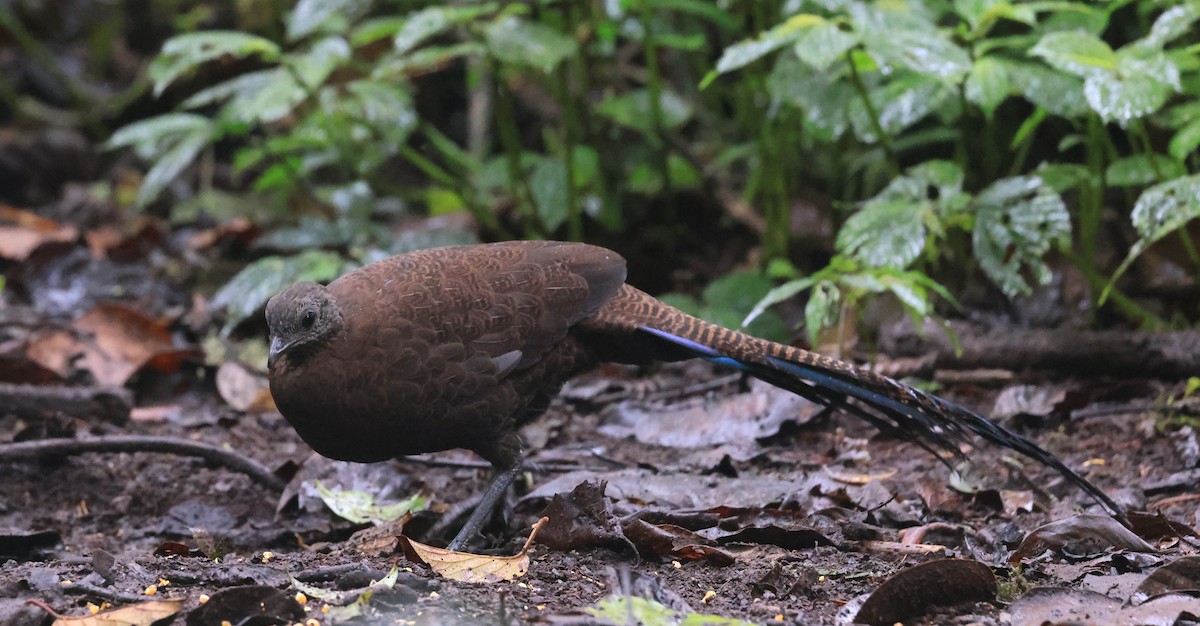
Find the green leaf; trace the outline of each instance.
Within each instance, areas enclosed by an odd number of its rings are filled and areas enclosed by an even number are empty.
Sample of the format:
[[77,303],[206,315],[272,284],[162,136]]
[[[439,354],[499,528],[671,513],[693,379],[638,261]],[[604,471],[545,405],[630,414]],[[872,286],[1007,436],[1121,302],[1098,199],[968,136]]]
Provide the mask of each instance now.
[[1131,214],[1131,220],[1140,237],[1130,249],[1126,257],[1114,273],[1099,299],[1099,303],[1103,303],[1111,288],[1137,257],[1159,239],[1181,228],[1191,220],[1200,217],[1200,175],[1191,175],[1162,183],[1146,189],[1137,200]]
[[806,129],[819,141],[832,142],[844,135],[850,129],[850,121],[847,112],[859,97],[851,83],[842,79],[830,71],[816,72],[793,55],[781,55],[767,80],[767,90],[771,97],[772,106],[789,105],[800,109],[804,115]]
[[798,32],[793,49],[798,58],[815,70],[824,71],[834,63],[843,59],[846,53],[861,41],[857,33],[843,30],[833,22],[823,21]]
[[1137,200],[1131,214],[1131,220],[1142,239],[1150,243],[1180,228],[1190,220],[1200,216],[1200,175],[1192,175],[1175,179],[1146,189]]
[[902,269],[918,257],[924,248],[927,234],[925,225],[921,215],[923,205],[909,200],[871,200],[845,222],[838,234],[836,244],[838,251],[852,256],[868,266]]
[[281,52],[279,46],[268,39],[236,31],[207,31],[176,36],[165,42],[161,52],[150,65],[149,75],[154,85],[154,93],[157,97],[182,74],[203,63],[228,55],[237,58],[242,58],[257,54],[268,62],[277,60]]
[[493,12],[496,8],[495,4],[487,3],[482,5],[457,7],[451,6],[434,6],[410,14],[407,21],[394,38],[393,43],[395,52],[402,55],[409,52],[425,41],[459,24],[468,22],[479,16]]
[[999,105],[1009,96],[1013,93],[1014,88],[1008,70],[1008,66],[990,57],[983,57],[975,62],[966,79],[964,88],[967,100],[979,106],[983,111],[986,117],[990,119]]
[[251,123],[268,123],[280,120],[291,112],[308,94],[287,70],[278,67],[241,75],[198,92],[186,100],[182,105],[186,108],[198,108],[222,101],[226,102],[223,113],[227,118]]
[[815,281],[812,276],[790,281],[774,288],[767,292],[754,306],[741,322],[741,326],[747,326],[766,311],[769,307],[788,300],[811,287]]
[[315,43],[309,50],[302,54],[289,56],[286,61],[293,69],[296,75],[308,89],[313,90],[324,82],[334,70],[344,61],[350,58],[352,52],[347,41],[340,36],[329,36]]
[[296,41],[319,30],[329,33],[345,33],[349,25],[369,9],[372,3],[368,0],[298,0],[289,15],[287,21],[287,40]]
[[[943,107],[954,93],[943,81],[923,74],[907,73],[898,76],[881,87],[871,90],[870,97],[884,132],[894,137],[910,126]],[[849,116],[856,134],[863,142],[874,143],[880,140],[865,106],[859,97],[850,102]]]
[[1107,185],[1118,187],[1139,186],[1149,185],[1153,183],[1182,176],[1187,173],[1181,163],[1164,155],[1154,154],[1140,154],[1121,158],[1113,162],[1106,168],[1105,177]]
[[951,41],[938,30],[921,31],[900,29],[892,29],[887,31],[873,34],[869,32],[863,34],[863,43],[868,52],[883,66],[903,67],[925,75],[933,76],[950,81],[957,81],[971,69],[971,59],[966,51]]
[[352,230],[345,221],[332,221],[324,218],[312,216],[302,216],[295,227],[286,227],[273,229],[255,240],[253,249],[289,253],[324,248],[347,246],[352,238]]
[[1117,52],[1118,64],[1113,72],[1100,73],[1089,76],[1084,84],[1084,95],[1092,109],[1107,121],[1116,121],[1122,124],[1157,111],[1171,94],[1181,88],[1179,68],[1160,51],[1147,51],[1135,48],[1128,48]]
[[483,56],[487,49],[479,43],[471,41],[453,45],[431,47],[404,54],[390,54],[383,57],[376,63],[370,74],[371,78],[381,80],[395,80],[406,79],[409,72],[438,68],[444,66],[448,61],[467,56]]
[[343,102],[359,119],[368,123],[373,131],[388,138],[390,142],[403,143],[417,126],[419,119],[410,93],[405,85],[382,81],[365,79],[352,82],[346,85],[346,90],[350,95],[349,102]]
[[530,191],[535,202],[540,220],[547,231],[552,232],[562,225],[569,215],[567,179],[567,171],[565,163],[561,159],[550,157],[543,157],[535,163],[529,181]]
[[202,149],[210,144],[212,137],[210,132],[200,130],[183,136],[157,159],[142,181],[136,202],[137,207],[144,207],[152,201],[189,165],[193,162]]
[[105,143],[106,148],[111,149],[130,146],[134,148],[140,158],[147,160],[155,159],[178,142],[179,138],[203,130],[210,130],[213,126],[212,120],[204,116],[188,113],[170,113],[152,117],[126,125],[115,131]]
[[602,600],[593,607],[585,608],[586,612],[598,618],[598,623],[626,626],[752,626],[752,623],[731,618],[675,610],[657,601],[633,595],[613,595]]
[[356,524],[370,523],[380,525],[397,520],[408,514],[423,510],[428,507],[428,501],[418,494],[398,502],[386,503],[377,501],[375,495],[366,491],[354,490],[330,489],[324,486],[321,481],[315,481],[314,487],[321,500],[339,517]]
[[840,317],[841,294],[836,285],[828,280],[822,280],[815,285],[805,307],[805,325],[811,346],[816,346],[820,344],[820,331],[824,328],[832,326],[838,322]]
[[1159,15],[1152,26],[1150,33],[1139,42],[1141,45],[1160,49],[1168,43],[1181,36],[1190,32],[1194,23],[1200,18],[1200,3],[1188,2],[1168,9]]
[[1190,155],[1194,153],[1200,145],[1200,117],[1193,120],[1178,130],[1170,141],[1168,151],[1171,156],[1181,161],[1185,159]]
[[326,282],[335,278],[348,268],[339,255],[321,250],[311,250],[292,257],[266,257],[250,264],[235,276],[212,297],[211,306],[216,309],[224,309],[227,314],[227,320],[222,332],[227,335],[240,323],[260,311],[269,298],[294,282],[303,281]]
[[718,61],[712,74],[702,83],[702,87],[707,85],[715,76],[739,69],[775,51],[796,41],[801,30],[825,22],[824,18],[810,14],[799,14],[761,34],[756,38],[739,42],[726,48]]
[[402,29],[407,20],[406,16],[389,15],[386,16],[368,19],[359,24],[352,32],[350,36],[350,41],[353,47],[361,47],[383,39],[392,38]]
[[489,25],[484,32],[488,47],[492,55],[501,61],[512,65],[532,67],[548,74],[555,70],[560,63],[577,52],[577,45],[575,40],[542,24],[530,22],[513,15],[507,15]]
[[[773,282],[758,271],[746,271],[727,274],[710,283],[701,296],[705,305],[699,316],[711,322],[732,328],[737,328],[760,299],[772,290]],[[744,328],[746,332],[753,335],[777,341],[787,341],[790,337],[790,333],[779,317],[772,312],[766,312],[755,319]]]
[[1074,31],[1048,33],[1030,50],[1030,54],[1045,59],[1048,64],[1055,68],[1084,78],[1100,75],[1109,75],[1117,69],[1117,57],[1109,45],[1097,37],[1084,32]]
[[1038,284],[1045,284],[1051,277],[1050,270],[1041,257],[1057,242],[1068,240],[1071,230],[1069,215],[1061,198],[1037,177],[1017,177],[999,180],[981,192],[975,200],[976,220],[973,235],[974,251],[982,269],[1009,298],[1032,291],[1022,274],[1023,268],[1028,269]]
[[1018,92],[1032,103],[1054,114],[1067,118],[1075,118],[1085,115],[1090,109],[1083,93],[1083,81],[1074,75],[1064,73],[1041,65],[998,59],[996,60],[1008,67],[1009,75]]
[[[599,114],[627,127],[649,134],[653,132],[651,125],[650,94],[647,89],[638,89],[621,95],[607,98],[599,103],[594,109],[595,113]],[[665,89],[661,92],[659,103],[664,128],[669,129],[679,127],[692,117],[692,108],[689,103],[670,89]]]
[[1079,187],[1085,183],[1090,184],[1093,177],[1090,169],[1083,165],[1072,163],[1043,163],[1037,168],[1036,173],[1051,189],[1060,194]]

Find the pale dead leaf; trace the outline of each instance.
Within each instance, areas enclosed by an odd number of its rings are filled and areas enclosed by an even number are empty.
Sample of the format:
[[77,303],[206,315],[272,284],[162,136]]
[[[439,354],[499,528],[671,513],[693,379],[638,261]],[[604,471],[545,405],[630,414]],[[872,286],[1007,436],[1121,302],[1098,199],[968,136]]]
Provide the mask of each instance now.
[[544,516],[532,526],[530,535],[521,550],[514,556],[491,556],[452,551],[423,544],[402,536],[400,540],[406,546],[406,554],[427,565],[436,573],[452,580],[471,583],[490,583],[503,580],[510,581],[525,574],[529,565],[528,549],[541,526],[550,519]]
[[63,330],[53,330],[39,334],[31,340],[26,349],[26,357],[42,366],[54,372],[64,379],[70,378],[74,368],[73,362],[86,351],[86,346],[72,334]]
[[55,616],[55,620],[52,626],[147,626],[172,616],[179,612],[183,604],[183,600],[155,600],[103,611],[93,615],[75,616],[65,616],[57,614],[41,601],[31,602]]
[[234,409],[245,412],[266,412],[275,410],[275,404],[269,389],[268,378],[251,370],[242,364],[234,362],[226,362],[219,367],[216,376],[216,385],[221,398]]
[[872,472],[857,472],[828,466],[824,468],[825,473],[836,481],[846,484],[855,485],[865,485],[873,480],[881,480],[890,478],[896,474],[897,470],[893,468],[876,470]]
[[15,261],[24,261],[38,248],[48,243],[62,243],[74,241],[78,235],[77,229],[73,226],[60,223],[8,205],[0,205],[0,258],[6,258]]

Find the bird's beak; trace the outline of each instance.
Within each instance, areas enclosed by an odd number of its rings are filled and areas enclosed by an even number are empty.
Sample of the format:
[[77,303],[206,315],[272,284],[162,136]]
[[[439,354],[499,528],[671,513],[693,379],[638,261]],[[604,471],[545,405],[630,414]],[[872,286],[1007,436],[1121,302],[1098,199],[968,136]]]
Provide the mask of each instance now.
[[269,344],[268,361],[268,369],[272,370],[277,359],[287,347],[283,342],[281,338],[277,336],[272,336]]

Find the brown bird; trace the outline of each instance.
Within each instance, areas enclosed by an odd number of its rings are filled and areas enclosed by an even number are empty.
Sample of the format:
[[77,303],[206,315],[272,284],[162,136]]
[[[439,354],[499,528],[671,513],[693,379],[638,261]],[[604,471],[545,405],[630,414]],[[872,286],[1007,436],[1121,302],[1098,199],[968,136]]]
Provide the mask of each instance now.
[[881,375],[819,354],[749,336],[687,315],[626,284],[626,261],[613,251],[591,245],[543,241],[522,241],[425,250],[392,257],[350,272],[325,286],[309,282],[294,283],[272,298],[265,309],[270,331],[270,387],[280,412],[318,453],[340,460],[374,462],[408,454],[463,448],[476,452],[500,471],[483,500],[451,545],[457,549],[482,526],[520,468],[523,454],[517,428],[539,416],[567,380],[605,361],[636,364],[699,358],[727,365],[826,406],[839,408],[934,452],[945,451],[961,456],[959,444],[968,430],[1057,470],[1121,518],[1121,511],[1107,495],[1037,445],[964,408]]

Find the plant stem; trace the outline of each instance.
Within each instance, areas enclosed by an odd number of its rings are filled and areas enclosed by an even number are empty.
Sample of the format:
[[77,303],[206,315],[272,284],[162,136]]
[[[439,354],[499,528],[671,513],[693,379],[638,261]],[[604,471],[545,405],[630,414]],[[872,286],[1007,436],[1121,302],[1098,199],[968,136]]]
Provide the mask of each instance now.
[[891,144],[890,139],[883,128],[878,114],[870,98],[869,94],[856,65],[853,58],[853,50],[846,52],[846,60],[850,68],[852,81],[859,95],[863,102],[873,129],[888,160],[892,176],[898,176],[900,172],[899,162]]
[[653,33],[653,18],[652,1],[642,0],[640,17],[644,34],[643,48],[646,60],[647,88],[651,129],[652,135],[648,138],[655,153],[663,183],[661,193],[666,202],[666,214],[664,218],[669,224],[677,219],[669,169],[668,146],[664,138],[663,116],[661,107],[662,87],[662,79],[659,66],[657,45]]
[[525,228],[525,236],[535,238],[545,236],[538,217],[536,206],[521,164],[522,151],[518,134],[512,94],[508,89],[500,72],[499,63],[493,60],[491,66],[496,92],[496,111],[498,131],[506,156],[509,178],[509,188],[517,202],[518,210]]

